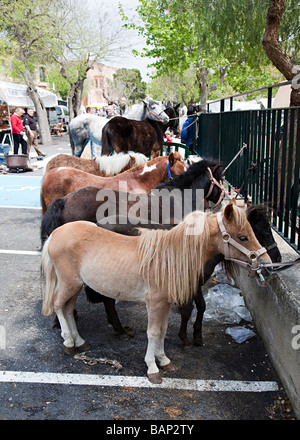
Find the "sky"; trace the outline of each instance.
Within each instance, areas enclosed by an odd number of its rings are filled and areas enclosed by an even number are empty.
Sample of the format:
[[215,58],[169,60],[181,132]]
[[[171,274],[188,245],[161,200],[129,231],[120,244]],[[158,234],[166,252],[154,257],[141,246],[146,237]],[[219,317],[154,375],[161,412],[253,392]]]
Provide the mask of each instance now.
[[[140,50],[146,46],[145,41],[142,37],[138,36],[137,32],[131,30],[127,30],[129,38],[134,44],[134,46],[126,51],[122,57],[118,57],[109,61],[104,62],[104,64],[119,68],[135,68],[140,70],[143,81],[149,82],[150,80],[146,73],[151,73],[152,68],[147,68],[147,64],[150,64],[151,59],[147,58],[137,57],[132,54],[132,49]],[[138,0],[87,0],[87,2],[91,8],[99,8],[99,4],[107,9],[115,18],[114,23],[115,21],[116,26],[121,26],[122,24],[121,18],[119,17],[118,6],[119,3],[123,4],[124,10],[128,17],[132,17],[135,13],[135,9],[138,4]]]

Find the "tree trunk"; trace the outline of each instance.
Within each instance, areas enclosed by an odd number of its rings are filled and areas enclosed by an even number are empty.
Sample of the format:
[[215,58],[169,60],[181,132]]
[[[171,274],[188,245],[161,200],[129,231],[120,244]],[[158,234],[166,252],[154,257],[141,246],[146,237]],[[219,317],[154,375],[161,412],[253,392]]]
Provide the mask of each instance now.
[[[292,83],[290,99],[290,107],[300,106],[300,87],[297,83],[298,76],[298,66],[295,66],[292,59],[282,48],[278,40],[279,29],[284,9],[284,0],[270,0],[270,3],[267,15],[265,32],[263,38],[262,44],[267,55],[278,70],[284,75],[287,80],[292,80]],[[294,138],[290,140],[291,121],[289,116],[288,121],[288,126],[284,128],[287,132],[287,136],[288,142],[286,156],[291,157],[293,162],[292,170],[293,176],[300,171],[295,169],[296,149],[296,143],[297,129],[299,121],[299,111],[297,111],[295,115],[294,130]],[[283,160],[282,147],[280,144],[278,168],[278,182],[281,181],[282,175],[287,176],[288,162],[283,170]],[[286,177],[284,181],[283,197],[286,201],[287,181]],[[274,194],[275,199],[279,200],[281,195],[281,190],[279,189],[278,194]],[[290,209],[290,207],[285,207],[285,209]]]
[[[284,76],[288,80],[292,80],[297,76],[298,71],[291,58],[282,48],[278,40],[278,35],[281,21],[284,10],[284,0],[270,0],[270,4],[267,15],[265,32],[264,34],[262,43],[265,51],[268,57],[274,65]],[[290,98],[290,106],[300,106],[300,87],[292,82],[292,90]]]
[[200,102],[202,109],[206,109],[208,94],[208,87],[207,83],[208,73],[208,69],[205,67],[201,67],[197,73],[196,74],[200,90],[201,95],[200,98]]
[[27,93],[33,102],[37,115],[38,120],[39,128],[42,144],[51,145],[52,143],[52,139],[50,131],[50,128],[47,116],[47,112],[43,102],[34,84],[34,82],[30,75],[27,74],[26,77],[27,89]]

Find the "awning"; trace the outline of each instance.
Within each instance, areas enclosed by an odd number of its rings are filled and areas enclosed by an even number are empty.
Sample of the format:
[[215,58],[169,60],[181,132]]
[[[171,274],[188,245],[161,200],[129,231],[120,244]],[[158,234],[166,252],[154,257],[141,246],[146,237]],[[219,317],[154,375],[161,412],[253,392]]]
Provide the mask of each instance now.
[[[8,82],[0,81],[0,100],[3,100],[8,106],[31,107],[35,107],[32,101],[27,94],[27,86],[25,85],[12,83]],[[53,93],[41,88],[37,87],[38,92],[46,108],[56,107],[58,105],[57,96]]]

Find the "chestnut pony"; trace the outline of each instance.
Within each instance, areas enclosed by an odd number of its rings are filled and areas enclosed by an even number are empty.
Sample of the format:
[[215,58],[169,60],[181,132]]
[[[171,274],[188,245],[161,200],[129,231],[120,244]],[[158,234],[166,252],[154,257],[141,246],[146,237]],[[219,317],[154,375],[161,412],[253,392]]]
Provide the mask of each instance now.
[[[234,202],[230,202],[221,213],[213,214],[195,211],[188,215],[181,223],[170,230],[143,230],[139,237],[124,236],[98,227],[93,223],[82,221],[68,223],[56,229],[45,243],[42,255],[42,265],[46,280],[42,310],[44,315],[48,316],[55,312],[58,317],[62,331],[63,346],[68,355],[89,349],[88,345],[78,332],[73,314],[77,298],[84,284],[111,298],[127,301],[137,301],[147,303],[148,325],[147,331],[148,343],[145,359],[148,378],[153,383],[161,383],[162,379],[155,360],[156,357],[161,368],[171,368],[170,360],[164,352],[164,341],[167,329],[170,310],[172,303],[183,304],[189,301],[194,296],[198,286],[199,278],[203,272],[205,263],[215,255],[229,251],[231,258],[236,258],[252,265],[254,254],[258,263],[271,263],[270,259],[257,240],[244,212],[236,206]],[[229,244],[225,239],[224,230],[233,238]]]
[[171,178],[184,172],[187,169],[179,152],[175,152],[167,156],[161,156],[149,161],[145,164],[139,165],[115,176],[111,177],[106,177],[96,176],[89,173],[71,168],[63,167],[56,168],[51,170],[44,176],[41,188],[41,193],[42,213],[44,214],[51,203],[57,198],[62,197],[80,188],[88,186],[97,186],[114,190],[120,190],[120,183],[126,185],[125,192],[139,192],[138,190],[149,192],[153,188]]

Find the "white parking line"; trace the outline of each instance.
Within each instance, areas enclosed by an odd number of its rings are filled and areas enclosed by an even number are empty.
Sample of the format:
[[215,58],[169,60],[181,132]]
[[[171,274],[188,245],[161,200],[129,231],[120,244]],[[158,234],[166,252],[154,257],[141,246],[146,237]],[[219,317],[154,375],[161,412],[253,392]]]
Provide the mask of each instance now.
[[59,373],[35,372],[0,371],[0,382],[11,383],[29,383],[48,384],[71,385],[99,386],[118,387],[147,388],[173,389],[203,392],[273,392],[279,389],[277,382],[273,381],[245,381],[223,380],[210,380],[180,379],[164,378],[161,384],[151,384],[146,377],[131,376],[79,374]]
[[22,255],[39,256],[41,256],[41,252],[39,251],[32,251],[14,250],[10,250],[0,249],[0,254],[5,254]]
[[11,209],[23,209],[21,210],[25,209],[34,210],[40,210],[40,212],[42,208],[40,207],[34,207],[18,206],[10,206],[0,205],[0,208]]

